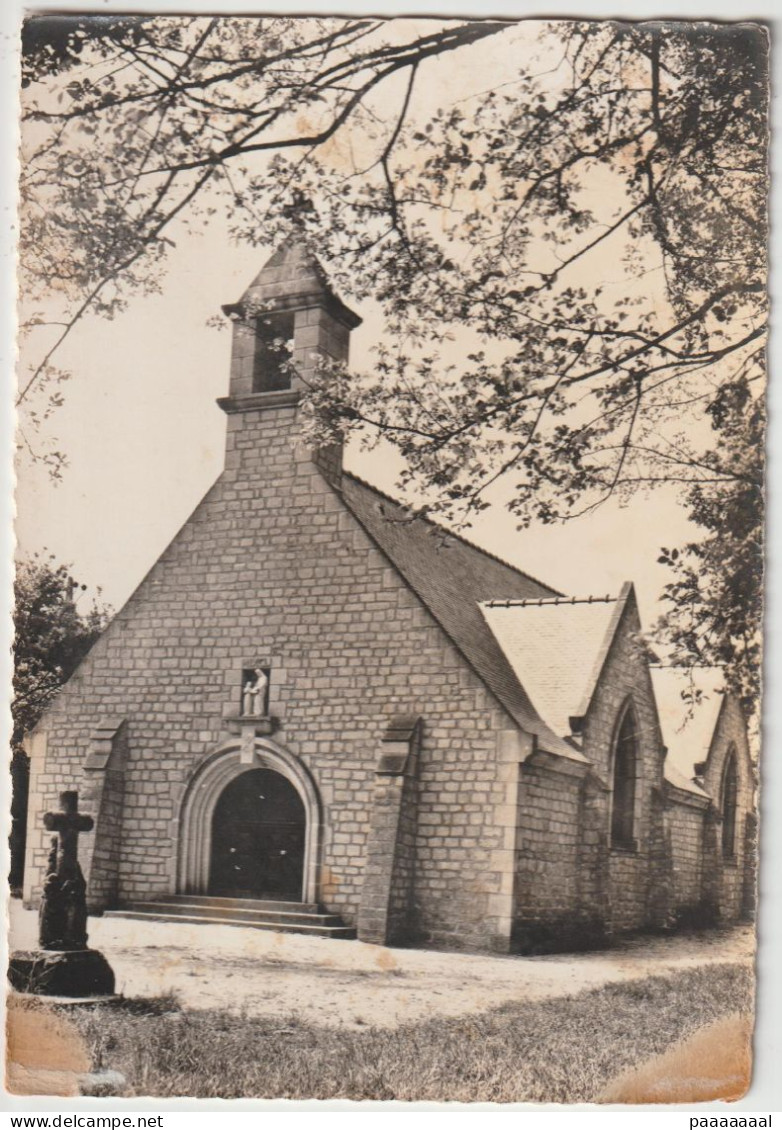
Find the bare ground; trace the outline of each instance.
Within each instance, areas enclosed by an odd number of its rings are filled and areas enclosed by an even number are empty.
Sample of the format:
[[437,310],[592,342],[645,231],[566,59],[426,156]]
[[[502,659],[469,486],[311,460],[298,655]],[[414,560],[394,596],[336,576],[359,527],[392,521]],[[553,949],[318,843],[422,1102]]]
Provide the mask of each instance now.
[[[629,940],[608,951],[540,957],[507,957],[380,947],[353,941],[311,938],[235,927],[160,923],[105,918],[90,920],[90,945],[102,951],[115,969],[118,992],[128,997],[152,997],[174,993],[182,1008],[221,1008],[247,1017],[297,1016],[319,1024],[345,1028],[386,1027],[438,1016],[460,1016],[484,1012],[507,1002],[533,1001],[564,996],[605,985],[714,963],[735,962],[750,964],[754,957],[754,932],[745,927],[693,935]],[[14,903],[11,914],[11,949],[35,945],[37,916]]]

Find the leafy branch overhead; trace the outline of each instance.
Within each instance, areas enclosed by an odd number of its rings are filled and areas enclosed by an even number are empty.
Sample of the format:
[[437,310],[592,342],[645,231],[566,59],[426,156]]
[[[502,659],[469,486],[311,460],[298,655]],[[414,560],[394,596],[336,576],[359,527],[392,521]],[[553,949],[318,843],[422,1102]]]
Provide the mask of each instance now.
[[429,510],[462,522],[500,498],[521,525],[569,519],[661,485],[679,489],[701,534],[665,557],[673,572],[667,592],[678,655],[690,661],[728,663],[748,701],[757,684],[763,417],[761,409],[766,323],[767,34],[753,24],[242,18],[143,17],[30,19],[26,26],[23,266],[30,303],[42,306],[54,288],[68,307],[59,324],[30,327],[46,341],[20,388],[21,404],[34,400],[52,372],[57,349],[87,311],[113,316],[135,293],[157,289],[175,234],[221,209],[229,214],[234,238],[272,247],[292,232],[311,244],[343,298],[377,308],[386,328],[364,372],[324,369],[310,393],[313,437],[352,433],[393,442],[405,457],[404,484],[426,492]]

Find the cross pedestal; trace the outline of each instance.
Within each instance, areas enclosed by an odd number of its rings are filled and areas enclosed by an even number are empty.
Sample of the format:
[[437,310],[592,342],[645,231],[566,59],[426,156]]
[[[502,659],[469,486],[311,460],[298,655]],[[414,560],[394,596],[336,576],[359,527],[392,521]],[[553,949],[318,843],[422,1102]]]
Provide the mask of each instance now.
[[20,951],[12,954],[8,975],[13,987],[21,991],[40,995],[72,997],[90,997],[110,995],[114,990],[114,974],[101,952],[87,948],[86,884],[78,862],[78,835],[93,830],[93,818],[78,812],[78,795],[75,790],[60,793],[60,812],[44,814],[44,827],[58,834],[52,841],[39,916],[39,949],[35,951]]

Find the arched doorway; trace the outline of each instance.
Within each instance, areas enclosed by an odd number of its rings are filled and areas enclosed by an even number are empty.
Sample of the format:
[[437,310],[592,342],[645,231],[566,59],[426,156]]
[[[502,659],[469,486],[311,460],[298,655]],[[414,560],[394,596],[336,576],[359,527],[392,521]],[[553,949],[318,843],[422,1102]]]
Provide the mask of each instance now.
[[[315,784],[303,762],[283,747],[267,738],[256,738],[250,754],[235,742],[228,742],[205,757],[192,774],[183,798],[179,816],[176,891],[181,894],[205,895],[213,893],[213,873],[215,885],[226,883],[228,867],[226,856],[240,854],[229,850],[232,846],[248,852],[253,837],[266,838],[268,853],[271,829],[251,828],[258,822],[258,809],[253,807],[251,785],[260,787],[261,795],[281,797],[289,818],[281,822],[300,826],[303,840],[298,871],[298,886],[289,900],[315,904],[318,900],[319,857],[322,821],[320,802]],[[242,843],[228,841],[224,848],[213,851],[213,833],[225,839],[222,830],[243,823]],[[212,865],[222,849],[223,857],[215,870]],[[255,882],[249,887],[232,886],[234,890],[254,890]],[[255,771],[267,771],[267,777],[254,777]],[[244,894],[239,897],[258,897],[257,888],[251,896]],[[279,837],[283,830],[278,828],[272,835]],[[273,794],[264,792],[264,788],[275,790]],[[216,816],[219,805],[223,815]],[[290,790],[298,797],[299,807]],[[277,850],[291,850],[279,845]]]
[[292,783],[279,773],[267,768],[254,768],[242,773],[225,786],[214,808],[212,823],[209,894],[240,898],[296,900],[301,899],[306,829],[306,814],[302,800]]

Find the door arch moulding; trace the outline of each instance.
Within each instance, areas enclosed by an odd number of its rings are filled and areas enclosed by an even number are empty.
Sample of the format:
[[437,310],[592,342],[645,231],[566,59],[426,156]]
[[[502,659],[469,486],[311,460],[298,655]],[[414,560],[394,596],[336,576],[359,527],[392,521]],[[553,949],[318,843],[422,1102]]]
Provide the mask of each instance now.
[[315,784],[303,763],[283,747],[267,739],[255,738],[251,759],[244,755],[238,740],[222,746],[199,765],[189,783],[182,805],[179,824],[179,843],[177,873],[177,894],[207,894],[212,846],[212,820],[218,799],[227,785],[248,770],[263,768],[279,773],[293,785],[303,802],[306,820],[304,850],[303,877],[301,897],[303,902],[314,903],[318,902],[318,863],[322,823],[321,808]]

